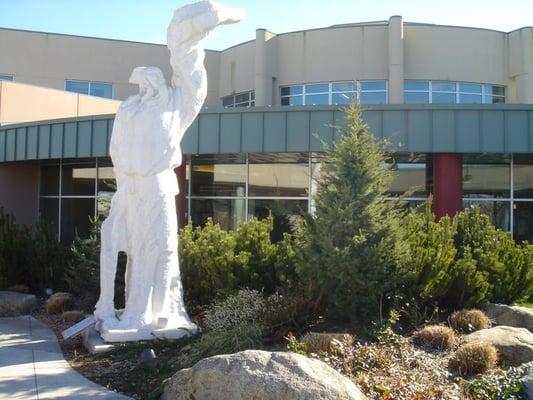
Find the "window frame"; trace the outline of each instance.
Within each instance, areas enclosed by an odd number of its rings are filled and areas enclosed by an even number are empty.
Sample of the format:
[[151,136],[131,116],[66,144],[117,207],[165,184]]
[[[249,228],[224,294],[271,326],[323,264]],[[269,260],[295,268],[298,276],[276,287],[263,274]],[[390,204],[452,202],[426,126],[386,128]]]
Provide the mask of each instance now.
[[[496,98],[503,99],[503,103],[505,104],[507,100],[507,87],[505,86],[487,83],[456,81],[429,80],[413,79],[406,79],[405,81],[428,83],[428,89],[405,89],[405,83],[403,90],[404,97],[403,95],[404,104],[495,104],[491,101],[486,101],[490,98],[491,99]],[[405,103],[405,93],[421,93],[428,94],[429,103]],[[433,93],[440,94],[452,94],[456,97],[454,103],[433,103]],[[465,103],[460,101],[461,95],[478,95],[482,98],[480,103]],[[461,90],[461,84],[468,85],[481,85],[481,93],[477,93],[469,91],[465,91]],[[435,83],[446,83],[454,85],[454,91],[444,90],[435,90],[433,87]],[[489,90],[490,87],[496,87],[503,88],[504,92],[504,96],[491,94]]]
[[[252,90],[251,91],[247,91],[243,92],[235,93],[231,95],[225,96],[221,98],[222,106],[225,108],[233,108],[244,107],[246,108],[251,107],[255,107],[255,92],[256,91]],[[245,95],[246,93],[248,96],[248,100],[246,101],[236,102],[236,98],[239,96]],[[232,103],[228,105],[224,105],[224,100],[226,99],[232,99]]]
[[[64,84],[64,90],[70,93],[74,93],[96,97],[106,99],[114,99],[114,88],[112,83],[108,82],[97,81],[93,81],[74,79],[65,79]],[[98,84],[109,85],[111,89],[111,97],[105,97],[101,96],[91,95],[91,85],[94,84]],[[88,85],[88,93],[81,93],[68,90],[67,91],[67,86],[68,82],[85,83],[89,84]]]

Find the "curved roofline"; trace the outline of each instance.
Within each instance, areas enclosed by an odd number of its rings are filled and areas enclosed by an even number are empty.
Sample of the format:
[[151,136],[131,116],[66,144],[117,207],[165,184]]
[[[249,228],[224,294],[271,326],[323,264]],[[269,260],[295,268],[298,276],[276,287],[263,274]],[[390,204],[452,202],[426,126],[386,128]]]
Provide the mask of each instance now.
[[[33,30],[15,28],[1,27],[0,26],[0,30],[4,30],[22,32],[39,34],[52,35],[65,36],[69,37],[80,38],[109,41],[130,43],[134,44],[138,44],[154,46],[167,47],[167,45],[159,43],[147,42],[136,41],[123,39],[109,38],[102,37],[81,35],[77,35],[65,33],[49,32]],[[205,49],[205,51],[221,53],[221,50],[217,50]]]

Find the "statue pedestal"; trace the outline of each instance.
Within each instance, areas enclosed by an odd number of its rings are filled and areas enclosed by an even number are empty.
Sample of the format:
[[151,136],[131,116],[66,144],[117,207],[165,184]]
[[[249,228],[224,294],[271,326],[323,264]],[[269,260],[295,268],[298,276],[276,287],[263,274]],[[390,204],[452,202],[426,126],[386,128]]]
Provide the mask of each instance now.
[[191,323],[190,325],[173,328],[143,329],[133,329],[129,330],[113,329],[107,330],[100,333],[101,336],[105,342],[124,342],[135,341],[150,340],[163,339],[167,340],[178,339],[188,336],[196,335],[199,331],[198,325]]

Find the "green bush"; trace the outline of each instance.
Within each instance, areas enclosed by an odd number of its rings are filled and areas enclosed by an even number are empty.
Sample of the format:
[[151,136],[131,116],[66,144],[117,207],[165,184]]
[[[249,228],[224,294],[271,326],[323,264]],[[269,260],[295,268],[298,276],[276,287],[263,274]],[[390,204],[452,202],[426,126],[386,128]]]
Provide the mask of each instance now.
[[406,248],[401,227],[401,213],[398,202],[388,202],[384,198],[392,179],[391,173],[382,167],[386,158],[382,146],[369,131],[368,126],[361,121],[360,111],[353,105],[346,113],[347,125],[332,151],[327,151],[315,197],[315,214],[306,218],[297,231],[298,273],[305,285],[312,293],[313,297],[322,301],[328,314],[336,317],[375,318],[379,315],[385,297],[399,286],[403,278],[403,265],[406,259]]
[[487,216],[482,214],[477,207],[469,208],[459,213],[452,219],[445,217],[436,222],[428,202],[424,212],[414,211],[406,217],[406,226],[411,258],[411,282],[408,286],[408,294],[427,304],[435,303],[448,310],[486,306],[491,302],[511,304],[518,300],[526,298],[533,293],[533,246],[526,244],[516,244],[508,233],[496,229]]
[[31,292],[42,294],[47,287],[57,290],[63,290],[65,286],[64,274],[68,255],[67,250],[58,242],[55,229],[51,226],[39,221],[34,228],[22,227],[17,224],[12,214],[8,213],[0,207],[0,289],[15,285],[23,285],[28,287]]
[[295,254],[291,237],[287,234],[281,241],[274,243],[271,238],[273,226],[272,217],[262,220],[253,219],[242,223],[236,231],[226,231],[209,219],[204,227],[193,227],[190,223],[180,231],[179,244],[180,267],[186,302],[192,306],[207,305],[217,298],[223,298],[241,288],[250,288],[272,293],[281,287],[286,287],[295,283],[294,260]]

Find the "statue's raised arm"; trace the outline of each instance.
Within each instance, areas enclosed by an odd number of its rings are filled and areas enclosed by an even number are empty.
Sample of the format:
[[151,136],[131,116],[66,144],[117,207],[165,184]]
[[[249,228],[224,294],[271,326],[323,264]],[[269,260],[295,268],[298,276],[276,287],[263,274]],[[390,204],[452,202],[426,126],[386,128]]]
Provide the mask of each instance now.
[[181,93],[180,118],[181,129],[185,129],[191,124],[203,105],[207,94],[207,76],[204,64],[205,52],[201,42],[207,35],[219,25],[236,23],[243,19],[245,15],[244,10],[227,8],[211,1],[201,1],[180,8],[175,12],[167,30],[167,44],[170,51],[170,61],[173,71],[171,82],[172,89]]

